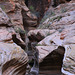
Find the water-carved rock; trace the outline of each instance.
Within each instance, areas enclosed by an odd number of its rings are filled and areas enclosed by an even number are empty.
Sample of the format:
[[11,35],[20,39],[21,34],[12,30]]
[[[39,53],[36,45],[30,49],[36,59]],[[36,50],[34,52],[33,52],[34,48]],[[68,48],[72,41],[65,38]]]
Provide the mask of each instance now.
[[18,46],[14,43],[10,44],[11,43],[0,43],[0,66],[1,72],[0,73],[2,73],[2,75],[24,75],[26,72],[26,68],[28,60],[27,54],[23,51],[25,50],[20,49],[22,48]]

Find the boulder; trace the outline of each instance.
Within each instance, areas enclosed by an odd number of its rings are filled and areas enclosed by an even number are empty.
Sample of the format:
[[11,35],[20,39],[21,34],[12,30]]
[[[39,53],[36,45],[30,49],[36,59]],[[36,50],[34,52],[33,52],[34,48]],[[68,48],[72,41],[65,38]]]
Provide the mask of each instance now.
[[4,43],[0,42],[0,75],[2,72],[2,75],[24,75],[26,72],[26,68],[28,60],[28,56],[27,55],[24,51],[25,50],[20,49],[22,48],[18,46],[14,43],[10,44],[12,43]]
[[56,30],[43,29],[34,29],[36,30],[32,30],[28,32],[28,38],[32,41],[40,41],[46,37],[47,36],[55,32]]

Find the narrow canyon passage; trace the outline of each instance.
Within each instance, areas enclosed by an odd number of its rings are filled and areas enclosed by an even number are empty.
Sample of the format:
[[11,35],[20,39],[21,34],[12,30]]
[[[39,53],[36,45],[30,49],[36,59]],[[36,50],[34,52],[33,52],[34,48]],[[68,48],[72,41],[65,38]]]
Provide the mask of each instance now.
[[[75,36],[75,0],[0,0],[0,73],[2,73],[4,75],[75,75]],[[66,74],[69,73],[71,74]]]

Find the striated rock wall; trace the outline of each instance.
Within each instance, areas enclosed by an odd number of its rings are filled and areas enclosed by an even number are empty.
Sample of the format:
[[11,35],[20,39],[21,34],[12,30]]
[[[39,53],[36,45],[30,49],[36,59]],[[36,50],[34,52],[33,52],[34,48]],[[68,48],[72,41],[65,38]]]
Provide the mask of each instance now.
[[[14,74],[20,75],[24,75],[26,72],[26,68],[28,60],[27,54],[23,51],[25,50],[20,49],[22,48],[18,46],[14,43],[0,43],[0,67],[2,71],[2,75],[16,75]],[[0,73],[1,73],[1,72],[0,71]]]
[[[23,37],[25,37],[24,27],[25,25],[26,27],[26,23],[24,26],[23,22],[23,16],[28,16],[29,21],[33,24],[34,27],[34,24],[33,22],[35,21],[31,22],[33,18],[34,21],[34,18],[30,15],[32,15],[35,17],[36,17],[36,23],[35,25],[37,25],[37,17],[33,15],[32,12],[31,14],[29,10],[24,3],[24,1],[18,0],[12,1],[14,0],[5,0],[7,1],[3,0],[0,0],[0,75],[25,75],[26,71],[26,69],[28,61],[28,57],[25,51],[23,50],[25,46],[24,38]],[[24,15],[22,15],[22,10],[24,10],[23,13],[27,13]],[[20,36],[19,32],[20,33],[22,33],[23,31],[23,36]],[[31,26],[30,24],[29,26]],[[20,38],[22,37],[22,39]]]

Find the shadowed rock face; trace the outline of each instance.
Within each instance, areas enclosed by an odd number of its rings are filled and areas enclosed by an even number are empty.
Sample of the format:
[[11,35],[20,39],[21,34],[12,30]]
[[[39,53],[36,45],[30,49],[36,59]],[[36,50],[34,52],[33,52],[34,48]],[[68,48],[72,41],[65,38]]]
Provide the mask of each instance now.
[[40,66],[40,75],[48,75],[46,74],[51,75],[53,75],[51,74],[56,75],[56,74],[59,75],[61,74],[61,70],[63,59],[64,54],[65,50],[63,47],[58,47],[56,50],[52,51],[49,55],[45,57],[43,61],[41,62],[39,68]]
[[55,32],[55,30],[44,29],[40,30],[42,29],[34,29],[36,30],[32,30],[28,32],[28,37],[30,41],[38,41],[38,42],[45,38],[46,36]]
[[[28,3],[28,7],[29,7],[31,11],[35,13],[39,19],[39,22],[40,20],[44,15],[45,11],[47,11],[49,7],[50,3],[50,0],[29,0]],[[32,6],[34,9],[31,9]],[[38,4],[39,4],[39,5],[38,6]]]
[[[48,9],[50,6],[56,7],[57,6],[62,3],[68,2],[72,0],[26,0],[27,4],[26,2],[27,5],[34,14],[36,14],[39,19],[39,22],[41,20],[45,13]],[[39,4],[39,5],[38,6],[38,4]]]
[[30,0],[25,0],[25,3],[28,8],[28,1]]

